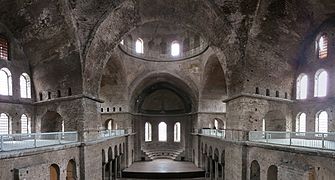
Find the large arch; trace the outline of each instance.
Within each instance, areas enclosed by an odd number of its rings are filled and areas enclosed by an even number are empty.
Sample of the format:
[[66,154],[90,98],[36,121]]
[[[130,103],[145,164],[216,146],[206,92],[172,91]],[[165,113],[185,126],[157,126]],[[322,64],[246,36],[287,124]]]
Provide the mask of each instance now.
[[[197,4],[193,4],[193,8],[188,8],[188,3],[181,3],[177,1],[173,3],[155,3],[155,6],[146,6],[145,11],[143,5],[148,2],[145,1],[136,3],[134,1],[126,0],[117,8],[116,8],[107,14],[92,34],[92,35],[84,51],[84,77],[85,81],[83,81],[84,93],[90,94],[96,97],[99,87],[99,83],[102,75],[101,73],[104,65],[110,57],[113,50],[125,34],[137,26],[152,21],[164,21],[173,23],[177,22],[193,29],[198,32],[206,35],[213,45],[218,45],[222,44],[228,40],[226,37],[230,32],[228,29],[232,26],[229,23],[224,17],[220,18],[213,18],[218,16],[218,11],[211,2],[205,1],[198,1]],[[162,13],[156,9],[166,10],[174,8],[176,13]],[[205,24],[201,22],[209,22]],[[198,12],[195,15],[194,12]],[[209,25],[213,27],[208,27]]]
[[[54,111],[47,111],[43,116],[41,120],[41,132],[59,132],[63,130],[62,125],[64,122],[64,121],[61,115],[58,113]],[[65,127],[64,125],[64,129],[65,131]]]

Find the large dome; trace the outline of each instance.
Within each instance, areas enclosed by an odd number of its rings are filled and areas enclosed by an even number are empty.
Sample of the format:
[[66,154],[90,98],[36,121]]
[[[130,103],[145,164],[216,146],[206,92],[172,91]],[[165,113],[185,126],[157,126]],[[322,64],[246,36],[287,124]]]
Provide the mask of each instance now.
[[126,35],[121,42],[119,48],[124,52],[131,56],[139,58],[143,60],[154,61],[175,61],[188,59],[196,56],[204,52],[208,47],[208,43],[200,34],[193,31],[181,25],[172,24],[165,22],[153,22],[147,23],[135,29]]

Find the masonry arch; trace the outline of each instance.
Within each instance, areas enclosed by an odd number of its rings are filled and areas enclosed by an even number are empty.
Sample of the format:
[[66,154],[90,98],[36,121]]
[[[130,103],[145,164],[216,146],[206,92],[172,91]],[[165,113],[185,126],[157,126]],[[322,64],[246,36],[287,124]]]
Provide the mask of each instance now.
[[76,164],[74,160],[72,159],[68,162],[66,172],[66,180],[76,180],[77,178],[76,168]]
[[260,167],[259,163],[255,160],[251,162],[250,171],[250,180],[260,180]]
[[60,170],[58,165],[57,164],[53,164],[49,167],[50,179],[51,180],[60,180]]
[[[84,58],[84,79],[88,80],[84,82],[84,92],[88,94],[96,95],[100,86],[98,85],[101,78],[101,72],[105,63],[106,63],[109,58],[112,51],[126,33],[138,26],[147,22],[154,21],[181,22],[179,23],[189,27],[193,27],[196,31],[207,35],[207,38],[215,45],[221,44],[228,39],[224,38],[217,38],[217,36],[223,37],[227,36],[230,32],[229,30],[231,26],[229,22],[220,20],[216,18],[210,18],[218,14],[217,9],[214,8],[212,4],[206,1],[198,1],[199,5],[194,7],[198,9],[191,9],[180,3],[178,7],[173,4],[167,3],[161,3],[157,4],[151,8],[146,8],[145,12],[153,12],[151,13],[140,13],[145,9],[140,9],[141,6],[136,5],[134,1],[126,0],[115,9],[113,9],[104,16],[104,18],[93,33],[86,48],[83,56]],[[156,12],[156,8],[163,9],[177,8],[175,10],[182,13],[166,13],[165,16],[161,16],[161,12]],[[212,28],[208,27],[208,24],[213,24]],[[217,32],[210,31],[213,29],[218,29]],[[201,22],[208,22],[206,25]],[[197,18],[197,22],[193,20]],[[126,24],[123,22],[130,22]],[[195,15],[194,12],[198,12]],[[96,64],[93,67],[92,64]]]
[[277,180],[278,178],[278,170],[277,166],[273,165],[272,165],[268,168],[267,173],[267,180]]
[[48,111],[42,116],[41,123],[41,132],[64,132],[67,128],[64,122],[64,120],[60,114],[54,111]]

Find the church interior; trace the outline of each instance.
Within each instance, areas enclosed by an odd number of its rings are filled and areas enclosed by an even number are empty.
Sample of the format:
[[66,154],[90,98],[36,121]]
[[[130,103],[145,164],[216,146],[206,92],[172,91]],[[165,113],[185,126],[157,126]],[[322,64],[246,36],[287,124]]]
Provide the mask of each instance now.
[[121,180],[150,179],[239,180],[335,180],[335,84],[335,0],[76,0],[0,0],[0,180]]

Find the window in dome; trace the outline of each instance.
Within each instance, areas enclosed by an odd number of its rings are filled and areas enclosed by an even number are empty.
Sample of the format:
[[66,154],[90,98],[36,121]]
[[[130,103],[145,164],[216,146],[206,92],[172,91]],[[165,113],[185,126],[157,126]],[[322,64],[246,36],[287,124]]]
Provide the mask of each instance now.
[[314,96],[317,97],[322,97],[326,96],[327,92],[328,75],[328,74],[325,70],[321,69],[322,70],[317,71],[315,75],[315,87]]
[[297,92],[296,97],[298,99],[306,99],[307,97],[308,81],[308,76],[304,74],[301,74],[297,79],[296,90],[296,94]]
[[144,53],[143,40],[140,38],[139,37],[136,41],[135,45],[135,49],[136,53],[143,54]]
[[178,42],[174,41],[173,43],[172,41],[171,48],[171,55],[174,56],[179,56],[180,54],[180,44]]
[[1,36],[0,37],[0,59],[7,60],[8,60],[8,51],[9,53],[8,43],[7,39]]
[[317,44],[318,44],[319,58],[322,59],[326,58],[328,54],[328,39],[326,35],[322,35],[319,40]]
[[0,69],[0,95],[11,96],[12,94],[12,78],[11,73],[8,68],[4,68]]

